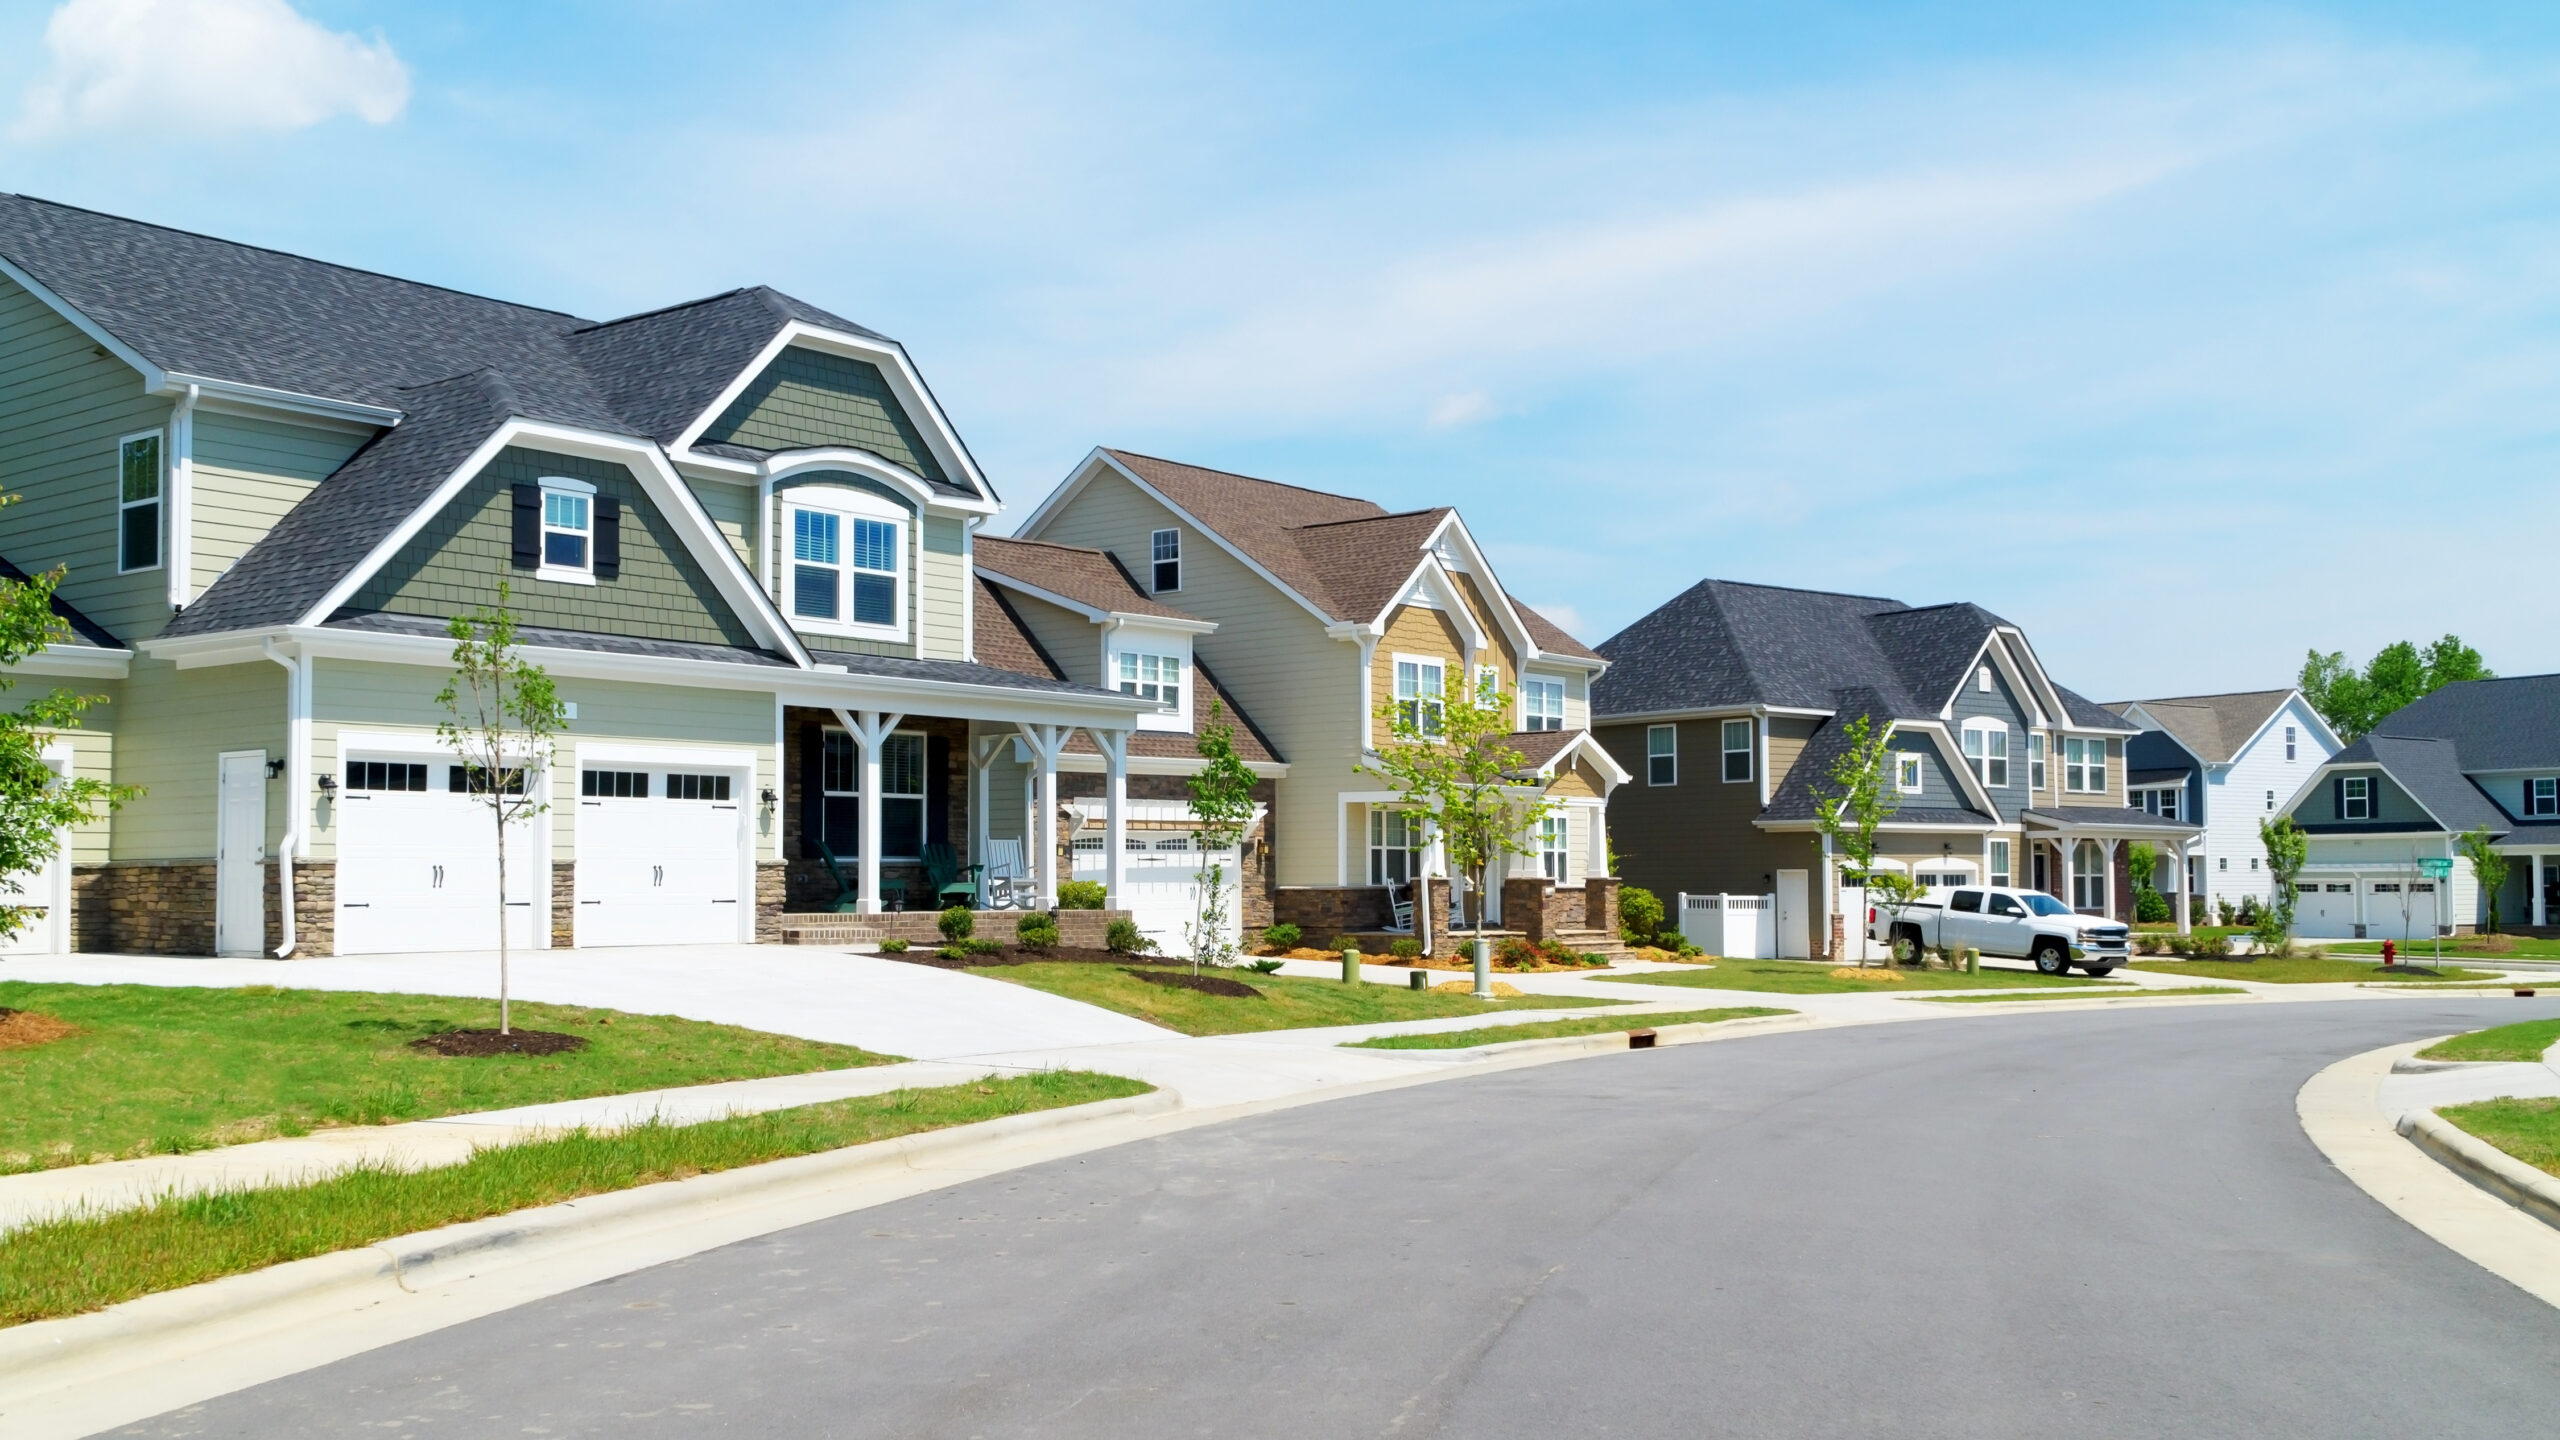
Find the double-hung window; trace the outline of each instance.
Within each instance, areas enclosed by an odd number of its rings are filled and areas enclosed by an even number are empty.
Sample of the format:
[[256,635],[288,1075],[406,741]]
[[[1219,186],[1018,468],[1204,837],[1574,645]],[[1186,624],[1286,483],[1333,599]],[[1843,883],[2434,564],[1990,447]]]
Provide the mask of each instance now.
[[2525,782],[2526,813],[2528,817],[2560,817],[2560,777],[2534,777]]
[[1150,538],[1153,590],[1157,593],[1175,592],[1181,589],[1181,543],[1179,529],[1163,529],[1153,531]]
[[2340,820],[2369,820],[2374,818],[2374,810],[2371,778],[2366,776],[2348,776],[2341,779],[2338,809]]
[[1442,661],[1398,658],[1394,663],[1395,696],[1399,717],[1408,728],[1424,736],[1441,734],[1446,688],[1445,668]]
[[1564,681],[1524,678],[1522,682],[1523,714],[1523,728],[1529,731],[1559,731],[1564,728]]
[[1157,701],[1169,709],[1180,709],[1184,660],[1176,656],[1120,651],[1116,653],[1115,687],[1123,693]]
[[1917,795],[1923,792],[1923,767],[1921,758],[1918,754],[1909,752],[1896,752],[1895,761],[1896,785],[1898,793],[1906,795]]
[[586,482],[560,477],[545,477],[541,482],[542,515],[538,574],[541,578],[586,581],[593,577],[593,532],[595,487]]
[[1419,816],[1405,811],[1374,808],[1369,811],[1369,884],[1405,886],[1419,874],[1421,853],[1424,847],[1423,825]]
[[1723,721],[1721,728],[1722,778],[1727,783],[1749,782],[1753,777],[1753,722],[1747,719]]
[[1480,709],[1494,708],[1500,703],[1501,695],[1500,670],[1496,665],[1480,665],[1475,667],[1473,694],[1475,706]]
[[1677,746],[1675,725],[1651,725],[1647,729],[1647,784],[1653,786],[1670,786],[1676,784],[1677,770]]
[[2105,740],[2067,736],[2063,741],[2065,790],[2083,793],[2103,792],[2107,787],[2107,753]]
[[2288,724],[2284,729],[2284,758],[2289,761],[2295,760],[2297,755],[2297,727]]
[[1988,885],[1997,888],[2006,888],[2012,885],[2011,850],[2009,841],[1996,839],[1989,842]]
[[832,508],[798,504],[789,507],[787,532],[791,566],[786,581],[791,615],[825,628],[904,634],[903,522]]
[[2044,791],[2048,785],[2046,738],[2042,731],[2028,733],[2027,745],[2030,773],[2030,789],[2036,791]]
[[1962,732],[1963,751],[1968,764],[1986,788],[2005,789],[2009,783],[2008,730],[1997,721],[1968,721]]
[[1570,837],[1570,821],[1565,814],[1553,814],[1541,818],[1538,824],[1538,848],[1542,870],[1547,879],[1558,884],[1566,882]]
[[[883,860],[912,860],[921,854],[925,841],[925,736],[895,732],[883,739],[881,754],[881,847]],[[818,828],[828,849],[841,859],[860,854],[861,753],[849,732],[831,728],[824,731]]]
[[162,435],[156,431],[123,438],[119,448],[119,572],[131,572],[156,568],[162,563]]

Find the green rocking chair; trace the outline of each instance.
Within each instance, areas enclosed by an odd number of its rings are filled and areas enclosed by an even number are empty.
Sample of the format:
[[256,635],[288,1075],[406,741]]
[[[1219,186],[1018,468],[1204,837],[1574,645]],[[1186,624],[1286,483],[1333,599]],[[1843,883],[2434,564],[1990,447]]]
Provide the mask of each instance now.
[[[848,879],[842,863],[825,841],[821,839],[813,842],[839,889],[839,896],[833,908],[835,913],[852,913],[858,910],[859,900],[857,884]],[[882,891],[884,909],[899,910],[904,908],[905,889],[903,885],[883,880]]]
[[922,856],[926,889],[934,895],[937,909],[958,905],[979,909],[979,888],[977,877],[984,868],[978,865],[962,867],[951,844],[938,842],[926,845]]

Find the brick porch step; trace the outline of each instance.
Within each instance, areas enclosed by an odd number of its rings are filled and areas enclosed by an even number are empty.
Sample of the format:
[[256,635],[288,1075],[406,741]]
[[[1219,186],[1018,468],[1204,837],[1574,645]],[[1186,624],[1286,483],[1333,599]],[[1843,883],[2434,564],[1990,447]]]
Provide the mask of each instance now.
[[1620,936],[1612,932],[1593,930],[1559,930],[1554,937],[1557,942],[1576,951],[1598,954],[1611,961],[1630,958],[1632,953]]

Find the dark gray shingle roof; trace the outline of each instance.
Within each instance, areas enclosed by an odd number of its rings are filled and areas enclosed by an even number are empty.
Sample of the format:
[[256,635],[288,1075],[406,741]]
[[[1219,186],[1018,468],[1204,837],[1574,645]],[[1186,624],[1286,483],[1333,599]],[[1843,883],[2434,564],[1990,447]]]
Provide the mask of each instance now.
[[2463,770],[2474,771],[2560,768],[2560,675],[2540,675],[2454,683],[2446,686],[2385,717],[2374,727],[2376,736],[2424,737],[2449,741],[2459,749]]
[[[56,593],[50,600],[50,607],[54,614],[70,627],[74,638],[69,643],[78,646],[113,649],[125,648],[123,642]],[[23,584],[31,579],[30,574],[0,555],[0,578]]]
[[[2451,739],[2379,734],[2368,735],[2331,758],[2331,766],[2379,765],[2414,799],[2452,831],[2463,831],[2483,827],[2503,835],[2514,823],[2464,772],[2467,767],[2467,757]],[[2386,824],[2385,829],[2427,828]],[[2304,827],[2316,831],[2331,828],[2316,824]]]

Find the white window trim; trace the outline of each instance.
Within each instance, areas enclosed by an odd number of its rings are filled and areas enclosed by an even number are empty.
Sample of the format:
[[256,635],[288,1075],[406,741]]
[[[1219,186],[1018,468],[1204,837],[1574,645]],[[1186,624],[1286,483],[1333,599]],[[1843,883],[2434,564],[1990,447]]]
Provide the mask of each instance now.
[[[1179,527],[1152,530],[1150,534],[1149,573],[1151,593],[1160,594],[1179,593],[1182,588],[1181,532]],[[1170,562],[1174,567],[1174,584],[1170,587],[1155,584],[1159,574],[1157,566]],[[1173,553],[1169,562],[1158,558],[1156,541],[1168,535],[1173,538]]]
[[1118,691],[1123,679],[1119,672],[1119,656],[1168,658],[1181,666],[1177,705],[1169,710],[1139,715],[1136,724],[1139,729],[1192,733],[1194,726],[1194,699],[1200,682],[1187,637],[1154,635],[1127,630],[1115,632],[1114,643],[1105,644],[1102,656],[1101,688]]
[[[2527,818],[2546,818],[2560,815],[2560,777],[2527,777],[2524,783],[2524,813]],[[2550,805],[2546,808],[2536,790],[2537,785],[2552,785],[2554,790]]]
[[2004,839],[1989,840],[1985,864],[1986,884],[1992,888],[2013,888],[2014,875],[2012,843]]
[[[1678,749],[1677,726],[1672,724],[1649,725],[1646,729],[1645,775],[1648,786],[1676,786],[1678,782]],[[1671,738],[1671,748],[1666,755],[1656,756],[1651,742],[1657,733],[1668,733]],[[1653,761],[1658,758],[1670,761],[1671,774],[1668,779],[1659,780],[1653,779]]]
[[2043,731],[2030,731],[2027,738],[2029,773],[2029,784],[2031,792],[2040,792],[2048,789],[2049,771],[2049,755],[2046,737]]
[[1986,664],[1977,666],[1976,681],[1976,688],[1979,693],[1997,693],[1991,665]]
[[[538,532],[536,580],[594,586],[596,497],[598,488],[591,483],[570,477],[542,475],[538,481],[541,493],[541,512]],[[548,536],[556,530],[562,534],[579,533],[551,525],[549,521],[549,497],[555,493],[578,496],[586,501],[588,522],[584,532],[586,563],[582,568],[554,565],[548,558]]]
[[[1524,673],[1518,683],[1517,727],[1525,731],[1533,728],[1532,722],[1542,722],[1550,717],[1554,720],[1553,729],[1563,730],[1568,686],[1562,677]],[[1530,706],[1531,686],[1542,687],[1538,693],[1543,695],[1546,687],[1552,687],[1556,704],[1552,717],[1531,713]]]
[[[2374,786],[2369,776],[2351,775],[2342,777],[2339,801],[2340,821],[2373,819],[2376,811]],[[2350,807],[2361,805],[2361,813],[2350,813]]]
[[[1755,783],[1757,771],[1756,741],[1757,723],[1751,719],[1738,717],[1719,720],[1719,775],[1722,783]],[[1739,749],[1732,746],[1730,726],[1736,724],[1745,726],[1745,742]],[[1730,757],[1737,754],[1745,756],[1745,773],[1737,777],[1730,773]]]
[[[2080,794],[2104,794],[2108,788],[2106,776],[2109,759],[2105,738],[2067,736],[2062,739],[2064,774],[2063,793]],[[2074,763],[2069,757],[2074,745],[2081,747],[2082,761]],[[2099,782],[2093,786],[2086,783],[2093,768]],[[2082,783],[2074,784],[2073,779],[2076,770]],[[2096,758],[2092,761],[2088,758],[2093,752]]]
[[1917,752],[1905,751],[1896,751],[1896,786],[1898,793],[1906,795],[1918,795],[1924,792],[1925,772],[1921,757]]
[[[2004,721],[1976,716],[1963,722],[1960,731],[1959,751],[1984,789],[2010,789],[2010,757],[2008,742],[2009,728]],[[1979,755],[1963,742],[1976,734],[1990,735],[1995,733],[2003,737],[1999,756],[1992,756],[1987,738]],[[1991,763],[1995,758],[2000,762],[2002,779],[1996,783],[1989,778]]]
[[[775,604],[796,631],[811,634],[906,643],[911,627],[909,593],[913,583],[915,517],[903,507],[870,492],[816,483],[778,492],[775,498],[780,512],[774,530]],[[895,620],[890,625],[858,624],[849,618],[853,610],[852,577],[858,572],[853,560],[853,536],[848,522],[842,528],[838,563],[839,617],[834,620],[800,615],[792,604],[792,521],[790,511],[802,509],[831,513],[847,520],[860,519],[889,523],[893,528]]]
[[[162,429],[156,428],[119,436],[116,447],[114,481],[118,496],[114,545],[117,552],[118,574],[139,574],[163,569],[169,561],[168,504],[171,465],[166,435]],[[129,445],[145,439],[157,442],[159,458],[158,486],[154,496],[148,500],[127,502],[123,496],[124,452]],[[146,566],[125,567],[123,537],[125,512],[144,506],[152,506],[156,510],[154,562]]]
[[[1446,734],[1446,687],[1451,671],[1463,671],[1463,664],[1447,657],[1398,652],[1390,652],[1389,681],[1391,697],[1400,708],[1407,698],[1396,692],[1400,677],[1397,668],[1406,663],[1437,669],[1441,676],[1441,684],[1435,691],[1421,679],[1421,670],[1417,668],[1417,700],[1435,706],[1443,721],[1439,732],[1425,732]],[[1416,724],[1419,729],[1419,709]]]

